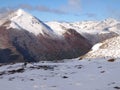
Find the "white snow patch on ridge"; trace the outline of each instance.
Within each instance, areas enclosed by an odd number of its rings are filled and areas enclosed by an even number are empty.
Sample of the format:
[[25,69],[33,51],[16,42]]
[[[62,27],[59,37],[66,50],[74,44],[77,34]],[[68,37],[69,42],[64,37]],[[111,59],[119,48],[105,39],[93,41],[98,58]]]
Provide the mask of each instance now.
[[46,24],[52,28],[55,33],[59,35],[64,35],[62,34],[66,32],[66,29],[61,23],[54,21],[52,22],[47,22]]
[[102,44],[103,43],[98,43],[96,44],[92,47],[92,51],[97,51],[100,47]]

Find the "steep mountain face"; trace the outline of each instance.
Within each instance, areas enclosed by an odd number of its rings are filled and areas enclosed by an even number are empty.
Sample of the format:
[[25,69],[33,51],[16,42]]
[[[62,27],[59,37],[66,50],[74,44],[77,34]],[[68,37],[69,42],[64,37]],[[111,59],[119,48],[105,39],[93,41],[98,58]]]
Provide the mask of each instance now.
[[93,46],[91,51],[87,53],[84,57],[85,58],[94,58],[105,57],[120,58],[120,54],[119,56],[120,52],[120,36],[116,36],[118,37],[114,37],[110,39],[104,41]]
[[13,45],[11,41],[10,41],[8,29],[7,31],[5,27],[0,27],[0,62],[14,62],[19,61],[17,62],[22,61],[23,61],[23,57],[16,49]]
[[101,21],[87,21],[77,22],[71,23],[65,22],[67,23],[63,22],[47,22],[46,24],[50,26],[52,29],[56,31],[56,29],[59,35],[60,35],[68,29],[70,28],[76,30],[78,32],[87,39],[88,39],[91,44],[93,45],[97,43],[113,37],[120,35],[120,29],[119,31],[120,27],[120,22],[114,19],[110,19],[112,18]]
[[42,60],[57,60],[61,59],[79,57],[77,56],[82,55],[89,51],[92,45],[82,36],[76,31],[73,29],[69,29],[64,32],[60,35],[59,35],[53,30],[48,26],[41,21],[31,15],[20,9],[15,12],[12,13],[6,17],[1,20],[0,21],[0,62],[20,62],[25,61],[34,62]]

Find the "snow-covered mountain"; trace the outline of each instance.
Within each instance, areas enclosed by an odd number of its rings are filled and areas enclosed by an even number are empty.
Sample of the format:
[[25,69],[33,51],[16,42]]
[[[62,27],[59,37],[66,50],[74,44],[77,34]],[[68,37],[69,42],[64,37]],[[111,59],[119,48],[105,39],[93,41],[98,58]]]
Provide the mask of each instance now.
[[69,28],[75,29],[78,32],[90,41],[93,46],[90,52],[88,53],[84,56],[81,57],[88,58],[93,58],[108,57],[112,57],[119,58],[120,49],[119,45],[120,46],[119,40],[120,32],[120,21],[110,18],[108,19],[106,19],[102,21],[86,21],[70,23],[66,22],[67,23],[63,22],[47,22],[46,24],[50,26],[53,30],[57,30],[56,29],[59,31],[64,30],[64,31],[68,29]]
[[90,52],[89,52],[84,56],[82,57],[87,58],[99,58],[104,57],[104,58],[108,57],[113,58],[120,58],[120,54],[119,56],[120,50],[120,36],[116,36],[118,37],[114,37],[110,39],[108,39],[100,43],[95,44],[92,48]]
[[58,35],[57,31],[56,31],[52,29],[47,25],[35,17],[26,12],[21,9],[18,10],[11,13],[6,17],[2,18],[0,21],[0,62],[4,62],[23,61],[30,61],[49,60],[55,60],[60,59],[77,57],[84,54],[90,50],[91,46],[87,39],[86,39],[76,31],[73,29],[68,29],[65,31],[60,35]]
[[11,22],[9,27],[6,28],[10,29],[8,28],[14,28],[20,30],[25,29],[23,30],[27,30],[27,31],[36,35],[43,34],[41,35],[47,34],[51,36],[52,37],[53,36],[54,38],[55,34],[50,27],[45,24],[41,21],[35,17],[26,12],[21,9],[18,9],[18,10],[14,12],[7,17]]
[[60,33],[60,35],[69,28],[74,29],[78,32],[83,36],[89,40],[93,45],[106,39],[113,38],[111,37],[118,36],[120,33],[120,29],[119,31],[120,27],[120,22],[117,20],[110,18],[108,19],[106,19],[102,21],[88,21],[76,22],[72,23],[64,22],[55,22],[57,21],[51,22],[47,22],[46,24],[50,26],[52,29],[56,31],[56,29],[59,35]]

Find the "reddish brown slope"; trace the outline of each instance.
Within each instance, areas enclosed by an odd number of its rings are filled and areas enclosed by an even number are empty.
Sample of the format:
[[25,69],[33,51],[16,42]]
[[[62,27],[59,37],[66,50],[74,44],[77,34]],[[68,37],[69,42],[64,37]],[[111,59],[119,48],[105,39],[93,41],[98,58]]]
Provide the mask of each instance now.
[[16,49],[12,44],[11,40],[10,42],[9,34],[8,30],[4,27],[0,27],[0,62],[3,62],[1,63],[6,62],[18,62],[23,61],[23,57],[22,56]]

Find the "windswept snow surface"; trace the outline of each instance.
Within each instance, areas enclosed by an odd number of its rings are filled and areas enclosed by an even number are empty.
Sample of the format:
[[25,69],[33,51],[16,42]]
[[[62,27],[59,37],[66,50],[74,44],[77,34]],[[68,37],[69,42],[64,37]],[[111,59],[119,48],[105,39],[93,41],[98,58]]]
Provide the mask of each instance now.
[[[102,59],[95,59],[91,60],[87,59],[83,60],[74,59],[68,60],[63,60],[63,62],[56,62],[58,63],[52,62],[41,62],[33,64],[28,64],[25,68],[25,70],[20,72],[20,69],[23,68],[23,63],[10,65],[0,66],[0,89],[3,90],[118,90],[115,88],[119,88],[120,86],[120,71],[120,59],[116,59],[114,62],[110,62],[106,61],[109,59],[104,59],[100,58]],[[15,71],[17,71],[18,69],[19,73]],[[15,72],[17,73],[12,73]]]

